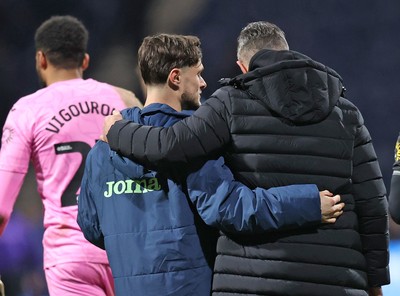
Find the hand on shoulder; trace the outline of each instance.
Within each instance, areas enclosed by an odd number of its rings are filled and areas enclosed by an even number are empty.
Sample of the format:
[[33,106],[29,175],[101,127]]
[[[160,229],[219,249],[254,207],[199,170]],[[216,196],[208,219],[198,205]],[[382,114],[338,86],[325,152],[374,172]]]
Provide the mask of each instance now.
[[115,110],[114,110],[112,114],[105,117],[103,128],[103,133],[104,134],[100,135],[100,140],[105,141],[103,142],[108,142],[107,137],[107,135],[111,127],[116,121],[121,120],[123,119],[121,114],[119,111]]

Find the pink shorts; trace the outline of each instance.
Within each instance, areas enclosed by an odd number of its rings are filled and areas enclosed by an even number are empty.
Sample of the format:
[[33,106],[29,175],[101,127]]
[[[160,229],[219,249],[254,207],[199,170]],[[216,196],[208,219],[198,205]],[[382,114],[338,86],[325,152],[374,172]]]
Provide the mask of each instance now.
[[45,269],[45,272],[48,289],[51,296],[66,296],[70,295],[79,296],[95,295],[102,296],[114,296],[114,283],[111,270],[109,265],[83,262],[74,262],[72,263],[66,263],[53,266]]

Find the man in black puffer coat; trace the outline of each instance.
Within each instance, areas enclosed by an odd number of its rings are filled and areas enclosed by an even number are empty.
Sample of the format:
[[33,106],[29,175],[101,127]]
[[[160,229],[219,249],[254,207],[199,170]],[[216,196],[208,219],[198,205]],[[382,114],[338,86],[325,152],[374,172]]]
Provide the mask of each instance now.
[[251,187],[269,187],[303,183],[315,183],[321,188],[341,195],[346,205],[345,211],[335,224],[293,231],[283,231],[254,236],[239,236],[232,233],[223,233],[218,241],[217,256],[214,271],[213,296],[240,295],[376,295],[382,295],[381,286],[389,283],[388,255],[388,214],[386,192],[379,165],[368,130],[358,109],[343,96],[342,79],[335,71],[297,52],[289,50],[284,34],[278,27],[267,22],[256,22],[250,24],[242,30],[238,39],[238,63],[244,74],[223,81],[224,86],[219,89],[190,117],[169,128],[158,128],[139,125],[121,120],[112,125],[118,116],[107,117],[104,131],[111,147],[125,156],[152,167],[169,167],[173,163],[180,165],[222,153],[237,179]]

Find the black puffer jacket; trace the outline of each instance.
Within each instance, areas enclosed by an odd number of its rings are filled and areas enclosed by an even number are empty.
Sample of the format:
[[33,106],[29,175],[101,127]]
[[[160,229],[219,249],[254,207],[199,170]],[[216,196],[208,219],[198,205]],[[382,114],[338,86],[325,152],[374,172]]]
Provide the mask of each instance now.
[[152,166],[165,166],[171,162],[179,163],[201,158],[213,153],[223,153],[236,178],[250,186],[270,187],[298,183],[316,183],[320,189],[327,189],[341,195],[346,205],[344,213],[334,225],[323,225],[319,228],[267,234],[261,237],[238,237],[232,234],[222,235],[218,242],[213,289],[215,295],[368,295],[365,291],[369,286],[379,286],[389,283],[388,261],[388,218],[386,192],[379,166],[369,133],[357,108],[350,102],[341,96],[343,87],[340,76],[334,71],[297,52],[261,50],[250,61],[250,72],[225,81],[227,85],[217,90],[195,114],[168,129],[141,126],[123,121],[117,122],[111,129],[108,136],[111,147],[129,157]]

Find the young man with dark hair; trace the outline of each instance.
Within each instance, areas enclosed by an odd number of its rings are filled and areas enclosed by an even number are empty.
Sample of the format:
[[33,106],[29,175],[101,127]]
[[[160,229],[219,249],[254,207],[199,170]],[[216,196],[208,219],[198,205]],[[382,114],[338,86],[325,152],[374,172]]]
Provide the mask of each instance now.
[[[336,204],[340,198],[324,191],[319,194],[315,185],[300,185],[266,190],[259,188],[253,191],[233,179],[232,174],[221,159],[209,162],[198,171],[191,173],[186,182],[186,174],[175,167],[175,175],[165,171],[150,171],[113,152],[106,143],[99,141],[88,155],[78,203],[78,222],[88,240],[107,251],[115,282],[116,294],[128,296],[132,290],[139,295],[209,295],[211,290],[212,268],[215,257],[215,230],[206,226],[200,217],[208,224],[223,230],[244,233],[252,232],[265,233],[271,229],[301,227],[322,222],[333,223],[342,212],[343,204]],[[201,75],[203,70],[200,40],[194,36],[160,34],[146,37],[138,51],[139,66],[146,88],[147,97],[143,110],[137,108],[122,110],[124,118],[145,124],[168,127],[192,114],[192,110],[200,107],[200,95],[206,84]]]
[[95,247],[86,240],[76,222],[77,212],[77,196],[82,176],[86,155],[99,136],[105,116],[128,106],[140,106],[138,99],[129,91],[90,79],[83,79],[83,73],[89,65],[89,56],[86,52],[88,40],[88,32],[82,22],[71,16],[54,16],[42,23],[35,33],[36,57],[36,69],[44,88],[17,101],[10,111],[3,128],[2,143],[0,154],[0,177],[2,184],[0,191],[0,234],[2,233],[11,215],[16,200],[31,160],[35,169],[38,188],[44,207],[44,267],[48,288],[51,295],[113,295],[113,280],[105,252]]
[[343,215],[339,217],[335,224],[300,230],[282,231],[263,236],[242,236],[225,233],[218,240],[218,253],[214,270],[213,295],[247,295],[251,294],[274,295],[382,295],[381,286],[389,283],[388,218],[386,191],[372,141],[361,114],[357,107],[345,98],[342,78],[333,70],[300,53],[290,50],[282,30],[273,24],[261,21],[248,24],[241,32],[238,38],[238,62],[243,74],[223,82],[224,86],[216,91],[193,115],[168,128],[149,127],[126,121],[116,114],[106,118],[103,137],[107,136],[111,148],[132,159],[153,167],[166,167],[206,158],[212,153],[223,153],[227,163],[237,179],[252,188],[278,186],[290,184],[311,183],[341,195],[346,205]]

